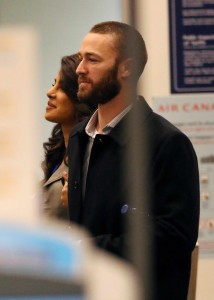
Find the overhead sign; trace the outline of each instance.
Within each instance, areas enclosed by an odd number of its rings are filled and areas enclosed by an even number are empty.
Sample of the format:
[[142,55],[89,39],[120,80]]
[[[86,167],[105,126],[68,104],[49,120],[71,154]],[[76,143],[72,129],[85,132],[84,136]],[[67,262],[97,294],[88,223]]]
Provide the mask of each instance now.
[[214,29],[214,1],[206,0],[199,0],[195,1],[191,0],[169,0],[169,13],[170,35],[170,42],[171,92],[174,93],[205,93],[214,92]]

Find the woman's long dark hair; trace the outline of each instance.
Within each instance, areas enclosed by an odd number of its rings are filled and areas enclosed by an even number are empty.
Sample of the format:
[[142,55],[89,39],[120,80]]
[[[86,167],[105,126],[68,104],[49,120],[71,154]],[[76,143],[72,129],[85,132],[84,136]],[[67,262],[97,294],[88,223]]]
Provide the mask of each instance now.
[[[78,54],[74,54],[69,56],[65,56],[61,59],[60,80],[60,87],[66,94],[70,99],[76,108],[77,114],[77,121],[82,121],[86,117],[90,116],[95,108],[85,104],[79,102],[77,97],[78,85],[76,69],[80,61]],[[42,167],[44,174],[44,179],[45,181],[50,177],[53,172],[65,158],[66,152],[63,133],[60,124],[56,124],[53,128],[51,135],[48,141],[43,143],[44,153],[45,158],[42,163]]]

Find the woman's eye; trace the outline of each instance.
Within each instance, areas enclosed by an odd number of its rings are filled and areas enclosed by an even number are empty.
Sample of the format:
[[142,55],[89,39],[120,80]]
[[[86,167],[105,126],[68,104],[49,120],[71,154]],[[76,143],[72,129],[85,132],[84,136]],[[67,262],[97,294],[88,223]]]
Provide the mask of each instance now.
[[56,82],[56,80],[54,80],[54,82],[52,84],[53,88],[55,86]]

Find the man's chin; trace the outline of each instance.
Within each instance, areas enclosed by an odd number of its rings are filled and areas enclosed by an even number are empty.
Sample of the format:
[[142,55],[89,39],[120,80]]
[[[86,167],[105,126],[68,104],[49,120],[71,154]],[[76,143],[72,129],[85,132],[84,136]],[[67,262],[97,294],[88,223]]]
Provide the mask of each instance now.
[[88,101],[88,99],[90,99],[89,95],[85,93],[82,92],[78,92],[77,96],[80,102],[87,103]]

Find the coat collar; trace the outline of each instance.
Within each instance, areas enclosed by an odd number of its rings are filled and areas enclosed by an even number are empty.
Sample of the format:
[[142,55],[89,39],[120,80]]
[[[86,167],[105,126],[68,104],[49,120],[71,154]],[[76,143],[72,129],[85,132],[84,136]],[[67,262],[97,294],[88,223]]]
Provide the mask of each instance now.
[[[129,113],[112,129],[109,135],[114,141],[122,146],[126,144],[133,134],[134,133],[129,130],[129,125],[135,117],[137,113],[138,114],[140,121],[139,127],[140,126],[142,126],[153,111],[146,101],[142,96],[139,96],[137,101],[133,104],[133,107]],[[85,129],[86,126],[89,120],[89,118],[87,118],[87,119],[78,124],[73,128],[71,132],[70,137],[72,137],[76,135],[82,136],[86,136]]]
[[142,96],[139,96],[137,101],[133,104],[133,108],[131,110],[121,121],[110,133],[109,135],[118,143],[122,146],[126,144],[129,141],[133,134],[133,131],[132,126],[129,125],[134,123],[132,121],[136,120],[136,116],[138,118],[140,122],[139,127],[140,125],[143,131],[144,123],[145,123],[147,118],[152,112],[152,110],[145,100]]

